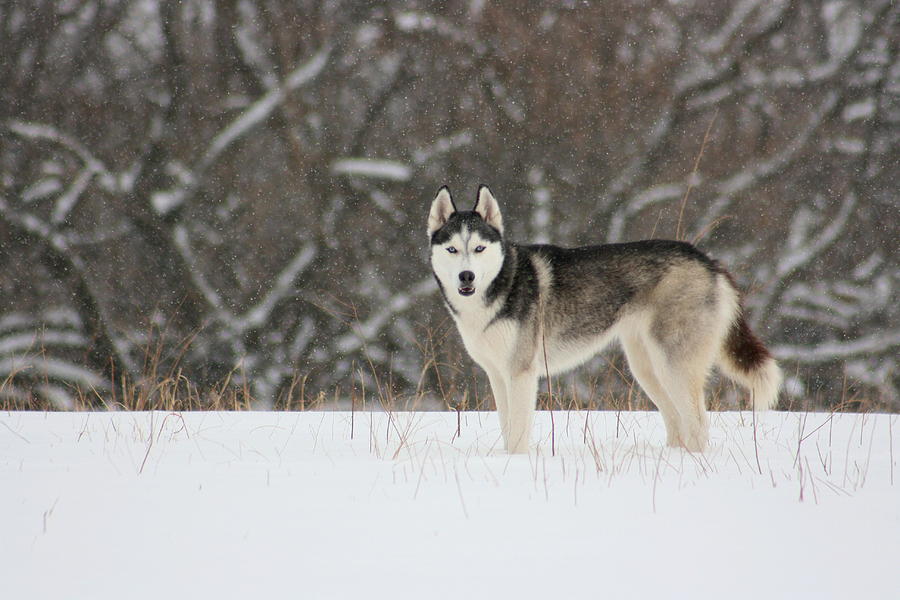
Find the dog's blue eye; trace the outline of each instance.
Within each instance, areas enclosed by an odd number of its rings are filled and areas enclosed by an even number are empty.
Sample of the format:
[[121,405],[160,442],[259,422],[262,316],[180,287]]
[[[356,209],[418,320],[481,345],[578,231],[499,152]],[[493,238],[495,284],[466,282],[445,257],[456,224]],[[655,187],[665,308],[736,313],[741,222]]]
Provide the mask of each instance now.
[[483,245],[480,245],[476,247],[474,251],[477,253],[481,253],[482,252],[486,249]]
[[452,254],[453,254],[457,253],[457,249],[455,247],[451,246],[449,247],[447,247],[447,251]]

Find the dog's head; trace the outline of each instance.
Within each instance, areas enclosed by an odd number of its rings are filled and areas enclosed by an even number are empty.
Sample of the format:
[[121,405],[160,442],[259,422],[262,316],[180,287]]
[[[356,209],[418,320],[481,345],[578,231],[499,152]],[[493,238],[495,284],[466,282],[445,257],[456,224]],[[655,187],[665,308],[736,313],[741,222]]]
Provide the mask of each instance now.
[[487,186],[480,185],[475,205],[472,211],[458,211],[446,186],[441,188],[434,199],[429,216],[427,232],[431,243],[431,263],[435,274],[443,288],[448,301],[456,305],[451,296],[457,299],[481,296],[500,271],[503,263],[504,252],[502,240],[503,226],[499,206]]

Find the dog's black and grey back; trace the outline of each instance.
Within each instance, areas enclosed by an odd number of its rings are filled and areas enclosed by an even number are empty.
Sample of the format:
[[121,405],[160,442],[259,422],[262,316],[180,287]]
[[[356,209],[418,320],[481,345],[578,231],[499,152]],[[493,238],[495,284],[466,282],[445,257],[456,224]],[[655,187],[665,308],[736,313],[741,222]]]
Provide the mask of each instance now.
[[429,219],[433,271],[470,354],[488,373],[501,418],[501,426],[509,451],[526,450],[538,376],[568,370],[588,360],[615,338],[621,343],[634,376],[665,418],[669,443],[697,450],[706,444],[708,427],[702,389],[713,364],[750,389],[755,408],[767,408],[776,402],[781,375],[776,363],[748,327],[741,312],[738,293],[732,279],[720,264],[689,244],[665,239],[572,248],[545,245],[518,245],[505,240],[499,207],[488,189],[482,185],[473,211],[457,211],[445,187],[436,196]]
[[[551,277],[551,284],[546,292],[547,315],[554,320],[553,325],[572,335],[601,333],[610,327],[623,312],[644,304],[646,295],[674,265],[693,262],[702,265],[708,272],[711,284],[719,270],[718,265],[687,243],[664,240],[648,240],[628,243],[568,248],[546,245],[508,245],[508,260],[501,272],[502,281],[495,286],[498,292],[506,282],[507,299],[500,313],[521,318],[523,309],[541,293],[533,261],[539,261],[546,265]],[[515,272],[518,276],[515,286],[511,285]]]

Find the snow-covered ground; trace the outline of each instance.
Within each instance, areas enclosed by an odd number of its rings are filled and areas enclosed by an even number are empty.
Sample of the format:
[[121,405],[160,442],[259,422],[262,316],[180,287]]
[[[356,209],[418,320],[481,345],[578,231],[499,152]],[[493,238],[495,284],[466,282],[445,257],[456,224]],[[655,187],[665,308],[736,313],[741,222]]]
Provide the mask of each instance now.
[[769,413],[754,420],[749,413],[714,413],[711,449],[701,456],[665,448],[661,419],[655,413],[565,412],[539,413],[531,455],[508,457],[499,450],[497,418],[493,413],[154,413],[0,413],[0,584],[3,598],[101,599],[108,598],[611,598],[900,598],[900,415]]

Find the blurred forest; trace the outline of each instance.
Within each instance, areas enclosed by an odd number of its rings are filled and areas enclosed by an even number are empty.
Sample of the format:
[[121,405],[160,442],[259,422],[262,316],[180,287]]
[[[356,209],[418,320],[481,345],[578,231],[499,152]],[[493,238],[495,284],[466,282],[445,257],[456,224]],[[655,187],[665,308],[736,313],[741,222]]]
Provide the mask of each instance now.
[[[887,0],[780,1],[618,0],[591,2],[464,1],[375,3],[331,0],[5,0],[0,5],[0,376],[3,407],[66,408],[79,402],[107,406],[127,389],[173,378],[202,395],[240,387],[257,407],[294,407],[317,393],[340,399],[363,387],[432,406],[487,396],[486,379],[468,358],[438,295],[427,262],[425,223],[434,192],[445,183],[468,205],[479,182],[488,184],[501,204],[511,239],[577,245],[657,237],[688,239],[729,266],[745,292],[749,320],[781,361],[788,380],[782,406],[900,409],[900,57],[900,4]],[[559,382],[576,397],[602,386],[627,389],[629,374],[598,380],[616,360],[614,352]]]

